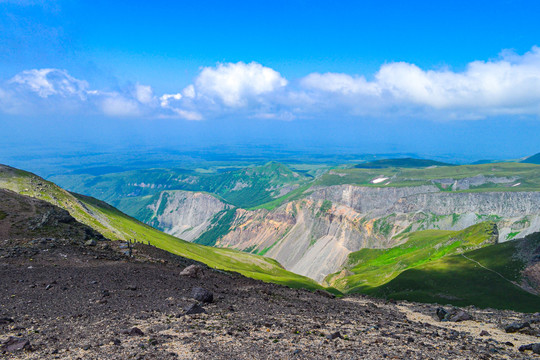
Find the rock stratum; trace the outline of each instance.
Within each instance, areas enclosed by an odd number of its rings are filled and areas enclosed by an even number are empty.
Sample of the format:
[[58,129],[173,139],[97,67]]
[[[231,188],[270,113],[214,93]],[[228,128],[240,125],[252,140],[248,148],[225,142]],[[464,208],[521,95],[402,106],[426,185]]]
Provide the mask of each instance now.
[[395,187],[374,187],[349,185],[311,187],[300,199],[287,202],[272,210],[249,210],[233,207],[208,194],[183,191],[166,191],[147,208],[152,211],[149,223],[161,230],[182,238],[197,242],[198,237],[213,229],[214,241],[212,245],[262,254],[277,260],[288,270],[321,281],[329,274],[341,269],[350,253],[365,248],[389,248],[405,241],[406,237],[396,235],[427,229],[460,230],[483,221],[494,221],[498,228],[498,242],[521,238],[540,230],[540,192],[531,191],[493,192],[471,192],[445,191],[434,185]]

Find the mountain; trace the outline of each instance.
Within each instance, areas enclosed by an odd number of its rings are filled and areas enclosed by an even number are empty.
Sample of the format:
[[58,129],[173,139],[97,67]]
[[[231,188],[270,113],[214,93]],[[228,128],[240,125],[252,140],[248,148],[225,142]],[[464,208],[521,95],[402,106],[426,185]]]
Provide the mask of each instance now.
[[[165,191],[154,197],[137,217],[163,231],[200,243],[228,248],[234,248],[275,258],[289,270],[321,281],[329,274],[339,270],[346,260],[349,253],[365,248],[389,248],[400,242],[397,235],[421,230],[435,229],[446,230],[461,230],[484,221],[496,221],[499,230],[498,241],[502,242],[540,231],[540,194],[539,190],[540,167],[527,164],[503,164],[421,169],[394,169],[386,171],[366,169],[334,169],[315,180],[309,188],[273,208],[242,209],[223,202],[211,194],[181,191]],[[386,182],[373,184],[373,179],[387,178]]]
[[[532,164],[506,163],[491,163],[480,165],[446,166],[426,168],[387,168],[381,169],[333,168],[310,179],[298,176],[304,181],[294,190],[269,202],[264,202],[249,208],[240,207],[224,200],[222,196],[204,191],[168,190],[177,180],[146,183],[147,188],[159,189],[153,194],[141,196],[120,196],[117,201],[142,221],[179,238],[184,238],[194,243],[229,249],[234,249],[275,259],[288,270],[322,283],[330,274],[336,280],[336,273],[346,276],[351,275],[348,263],[351,255],[361,251],[385,251],[402,245],[412,236],[425,237],[427,242],[440,246],[438,230],[449,236],[442,243],[456,244],[461,235],[455,234],[487,223],[496,225],[497,234],[488,234],[490,227],[486,230],[490,242],[481,243],[482,248],[526,237],[540,230],[540,166]],[[409,264],[399,272],[378,265],[374,269],[389,281],[420,265],[436,260],[427,258],[420,264]],[[346,291],[368,292],[372,289],[355,287],[353,278],[338,282],[326,281]],[[97,187],[103,186],[112,178],[107,176],[100,179],[92,178]],[[285,172],[282,165],[273,164],[269,171]],[[121,183],[118,174],[113,174],[121,189],[128,189],[130,185]],[[129,182],[135,181],[137,173],[129,174]],[[265,178],[280,178],[265,172]],[[450,251],[443,254],[445,258],[455,255]],[[247,173],[240,169],[235,169],[234,174]],[[477,247],[459,248],[464,252]],[[463,298],[456,294],[449,297]],[[494,302],[492,306],[503,306]],[[375,286],[385,286],[386,282]]]
[[395,167],[402,168],[425,168],[435,166],[455,166],[455,165],[432,160],[423,159],[407,158],[400,158],[396,159],[383,159],[359,164],[355,166],[355,168],[366,169],[378,169]]
[[154,169],[94,175],[77,173],[73,174],[53,176],[51,180],[72,191],[87,194],[117,206],[121,206],[123,210],[136,212],[139,207],[123,202],[123,199],[141,198],[146,199],[150,196],[158,196],[161,191],[177,190],[207,192],[234,206],[248,208],[260,205],[287,196],[313,179],[310,174],[291,171],[287,166],[274,162],[269,162],[261,166],[251,166],[239,169],[221,168],[213,172],[179,169]]
[[20,194],[43,200],[68,211],[70,215],[78,221],[90,227],[104,236],[112,240],[127,240],[131,239],[139,242],[148,243],[168,251],[206,264],[212,267],[224,270],[238,272],[246,276],[296,287],[303,287],[313,289],[321,288],[317,283],[304,276],[297,275],[286,270],[275,260],[230,249],[221,249],[190,243],[159,231],[130,217],[111,206],[99,200],[85,196],[71,193],[33,174],[4,165],[0,165],[0,189],[7,189]]
[[520,162],[524,163],[539,164],[540,164],[540,153],[538,153],[536,154],[531,156]]

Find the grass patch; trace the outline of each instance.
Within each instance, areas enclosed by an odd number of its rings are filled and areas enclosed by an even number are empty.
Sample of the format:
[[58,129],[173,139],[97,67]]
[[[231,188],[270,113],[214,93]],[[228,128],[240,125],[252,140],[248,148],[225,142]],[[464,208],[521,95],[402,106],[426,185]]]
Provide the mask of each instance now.
[[510,240],[516,237],[520,232],[521,231],[516,231],[518,232],[510,232],[506,237],[507,240]]
[[198,237],[194,242],[203,245],[210,246],[214,246],[218,240],[229,232],[230,228],[235,216],[236,211],[235,207],[231,209],[226,209],[219,212],[212,217],[210,228],[205,232]]
[[337,280],[332,285],[344,292],[362,292],[368,289],[382,285],[393,279],[404,271],[440,258],[444,256],[480,246],[489,241],[494,241],[493,234],[494,224],[486,222],[472,226],[462,231],[429,230],[413,232],[406,235],[408,239],[404,244],[388,249],[362,249],[349,255],[346,268],[354,274]]
[[[461,255],[448,256],[406,271],[382,286],[364,290],[365,293],[376,296],[397,299],[403,299],[422,302],[450,303],[457,306],[473,305],[484,308],[509,309],[524,312],[540,312],[540,297],[527,292],[510,281],[520,282],[521,278],[521,270],[525,267],[525,262],[516,257],[520,240],[507,243],[491,245],[484,248],[464,253],[470,260]],[[482,267],[473,261],[477,261],[485,267]],[[536,241],[536,246],[540,245],[540,241]],[[497,274],[502,274],[504,278]]]

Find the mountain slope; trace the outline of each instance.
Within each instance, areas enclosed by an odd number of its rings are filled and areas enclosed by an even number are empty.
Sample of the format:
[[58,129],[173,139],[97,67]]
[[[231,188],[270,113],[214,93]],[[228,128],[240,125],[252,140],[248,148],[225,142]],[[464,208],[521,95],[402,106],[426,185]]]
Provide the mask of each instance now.
[[540,312],[540,285],[538,281],[540,264],[540,232],[523,239],[489,246],[457,255],[447,256],[405,271],[387,283],[383,285],[365,291],[365,293],[376,296],[397,299],[406,299],[410,301],[449,303],[459,306],[474,305],[480,307],[487,307],[527,312]]
[[386,283],[406,270],[437,259],[447,255],[482,246],[491,243],[495,243],[497,238],[497,228],[493,223],[485,222],[460,231],[430,230],[421,231],[397,236],[402,239],[402,244],[386,249],[363,249],[349,254],[344,270],[352,275],[342,277],[340,272],[327,276],[326,281],[347,292],[359,292],[379,286]]
[[540,153],[538,153],[536,154],[531,156],[520,162],[524,163],[539,164],[540,164]]
[[52,180],[71,191],[87,194],[117,206],[134,216],[137,210],[122,200],[128,200],[155,195],[163,191],[178,190],[204,192],[212,193],[222,200],[235,206],[248,208],[258,206],[280,198],[312,180],[311,176],[293,171],[286,166],[275,162],[270,162],[264,165],[223,171],[200,171],[180,169],[153,169],[96,175],[86,174],[72,174],[52,176]]
[[124,240],[131,239],[150,244],[168,251],[206,264],[212,267],[224,270],[238,272],[246,276],[265,281],[273,282],[295,287],[303,287],[313,289],[321,288],[317,283],[310,279],[287,271],[275,260],[230,249],[221,249],[204,246],[187,242],[159,231],[128,216],[108,204],[90,197],[70,193],[47,181],[31,173],[9,167],[4,165],[0,165],[0,188],[8,189],[18,193],[46,201],[66,210],[77,220],[113,240]]
[[537,277],[537,264],[540,259],[540,232],[529,236],[525,239],[499,244],[495,243],[497,237],[496,228],[492,223],[487,222],[472,226],[462,231],[444,231],[430,230],[411,233],[403,244],[387,249],[364,249],[350,254],[346,265],[342,271],[330,275],[324,280],[344,292],[357,292],[381,297],[426,302],[451,303],[459,306],[472,305],[532,312],[540,310],[540,283]]

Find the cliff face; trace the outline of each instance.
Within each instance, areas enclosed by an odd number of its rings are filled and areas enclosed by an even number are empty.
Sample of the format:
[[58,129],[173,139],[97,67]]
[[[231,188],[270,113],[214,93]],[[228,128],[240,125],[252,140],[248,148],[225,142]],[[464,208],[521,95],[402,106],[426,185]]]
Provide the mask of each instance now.
[[184,191],[165,191],[160,194],[158,199],[148,207],[154,213],[148,223],[152,225],[160,230],[188,241],[192,241],[197,238],[208,229],[214,216],[221,211],[230,207],[213,196],[203,193],[196,193]]
[[[471,225],[488,220],[497,222],[499,230],[499,242],[521,237],[540,230],[540,192],[508,192],[468,193],[442,192],[435,186],[401,187],[387,188],[340,185],[312,189],[312,193],[299,200],[289,202],[271,211],[237,209],[228,231],[217,240],[216,246],[234,248],[265,255],[278,260],[286,269],[320,281],[327,275],[339,270],[346,260],[349,253],[364,248],[385,248],[398,244],[394,235],[419,230],[432,229],[461,230]],[[150,207],[155,214],[152,224],[167,232],[187,240],[193,240],[213,226],[212,221],[215,215],[230,206],[209,195],[178,191],[165,193]]]

